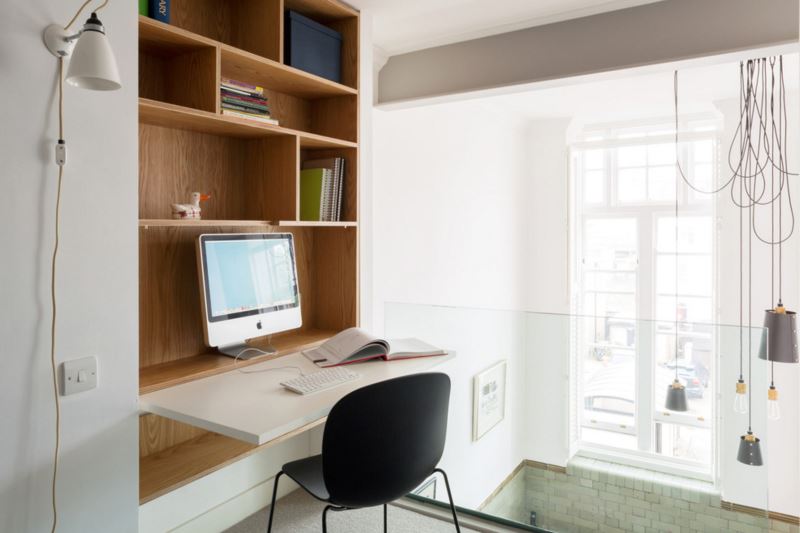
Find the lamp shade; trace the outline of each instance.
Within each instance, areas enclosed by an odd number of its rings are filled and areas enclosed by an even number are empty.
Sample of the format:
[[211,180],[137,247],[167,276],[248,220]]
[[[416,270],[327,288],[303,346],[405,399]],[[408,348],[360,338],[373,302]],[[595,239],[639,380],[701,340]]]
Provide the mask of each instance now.
[[667,395],[665,403],[666,409],[673,411],[683,412],[688,411],[688,405],[685,387],[676,380],[668,386]]
[[760,447],[760,440],[749,431],[747,434],[740,437],[739,450],[738,448],[737,460],[741,463],[753,466],[759,466],[763,465],[763,460]]
[[781,363],[798,363],[797,316],[795,312],[784,310],[782,306],[765,311],[764,325],[765,329],[762,333],[759,351],[759,358]]
[[93,12],[91,16],[87,21],[72,53],[67,73],[66,80],[71,85],[87,89],[107,91],[121,89],[121,84],[117,64],[109,43],[103,25]]

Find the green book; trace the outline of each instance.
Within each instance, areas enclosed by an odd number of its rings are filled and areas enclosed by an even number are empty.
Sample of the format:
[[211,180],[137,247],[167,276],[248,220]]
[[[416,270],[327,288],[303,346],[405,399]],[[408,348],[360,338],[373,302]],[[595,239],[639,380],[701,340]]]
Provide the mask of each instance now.
[[139,10],[139,14],[141,15],[148,16],[148,0],[139,0],[138,2]]
[[327,169],[318,168],[302,170],[300,177],[300,219],[306,221],[317,221],[326,220],[325,216],[329,207],[329,197],[331,185],[331,172]]

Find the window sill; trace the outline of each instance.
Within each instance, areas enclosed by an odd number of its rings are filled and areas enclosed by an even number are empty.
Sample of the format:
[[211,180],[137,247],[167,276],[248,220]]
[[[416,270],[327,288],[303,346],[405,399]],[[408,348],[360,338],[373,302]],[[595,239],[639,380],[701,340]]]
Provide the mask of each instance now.
[[567,463],[567,474],[601,482],[645,493],[653,493],[663,495],[671,495],[699,503],[704,503],[719,507],[721,494],[711,481],[698,479],[694,477],[663,472],[628,464],[623,464],[606,459],[599,459],[588,456],[586,452],[582,451]]

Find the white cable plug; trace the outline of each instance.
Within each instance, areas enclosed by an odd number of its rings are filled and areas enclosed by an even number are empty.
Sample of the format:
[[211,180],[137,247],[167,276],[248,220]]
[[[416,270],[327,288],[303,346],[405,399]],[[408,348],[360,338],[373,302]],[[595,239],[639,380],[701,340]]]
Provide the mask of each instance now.
[[61,167],[65,166],[67,157],[67,151],[65,142],[63,139],[59,139],[55,147],[55,161],[57,165]]

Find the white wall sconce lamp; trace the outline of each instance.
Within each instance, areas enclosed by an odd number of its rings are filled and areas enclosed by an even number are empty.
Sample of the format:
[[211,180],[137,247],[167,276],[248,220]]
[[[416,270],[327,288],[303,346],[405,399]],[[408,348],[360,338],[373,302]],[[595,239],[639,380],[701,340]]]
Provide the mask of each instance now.
[[70,63],[67,71],[66,80],[70,85],[92,90],[107,91],[121,89],[121,83],[116,61],[112,50],[107,38],[103,24],[97,16],[97,11],[105,6],[105,2],[87,19],[80,31],[74,34],[70,33],[69,28],[86,5],[86,2],[67,26],[52,24],[44,30],[43,39],[49,51],[58,58],[65,58],[70,57]]

